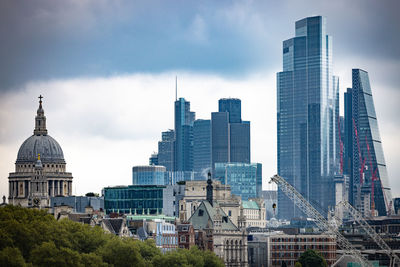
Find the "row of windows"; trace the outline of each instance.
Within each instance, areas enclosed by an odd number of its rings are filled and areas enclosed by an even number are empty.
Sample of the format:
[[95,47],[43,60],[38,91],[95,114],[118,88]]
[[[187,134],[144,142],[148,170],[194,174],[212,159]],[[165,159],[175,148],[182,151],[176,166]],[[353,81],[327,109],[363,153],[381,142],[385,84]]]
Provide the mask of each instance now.
[[332,238],[317,238],[311,237],[313,238],[274,238],[273,237],[272,242],[334,242],[336,241]]

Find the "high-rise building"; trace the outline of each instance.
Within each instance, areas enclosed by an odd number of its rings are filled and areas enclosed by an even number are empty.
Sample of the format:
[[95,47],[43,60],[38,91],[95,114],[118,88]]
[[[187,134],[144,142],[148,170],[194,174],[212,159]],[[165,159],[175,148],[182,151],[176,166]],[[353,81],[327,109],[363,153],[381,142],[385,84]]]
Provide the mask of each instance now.
[[260,198],[262,189],[262,163],[215,163],[215,178],[223,184],[230,185],[233,194],[240,196],[243,200],[247,200],[251,198]]
[[[315,208],[326,214],[328,207],[334,204],[334,175],[339,169],[338,129],[339,121],[339,88],[338,77],[332,75],[332,38],[326,34],[326,19],[320,16],[305,18],[296,22],[295,27],[296,37],[283,41],[283,71],[277,74],[277,153],[278,173],[297,189]],[[289,219],[303,215],[299,209],[295,207],[293,202],[278,188],[278,214],[280,218]]]
[[162,132],[162,140],[158,142],[158,164],[155,165],[160,165],[166,167],[167,172],[168,171],[173,171],[174,167],[174,156],[175,138],[175,134],[174,130],[169,130],[165,132]]
[[135,185],[166,185],[165,177],[166,169],[164,166],[159,166],[152,165],[148,166],[134,166],[132,169],[132,184]]
[[183,98],[179,98],[179,99],[175,101],[175,148],[174,167],[174,171],[193,171],[193,125],[195,118],[195,113],[190,111],[190,103]]
[[250,121],[242,121],[241,116],[241,100],[232,98],[219,99],[219,112],[213,112],[211,120],[211,134],[212,138],[211,142],[212,152],[212,168],[215,169],[215,163],[239,162],[242,163],[250,163]]
[[381,216],[388,215],[392,210],[393,205],[386,167],[377,120],[368,74],[366,71],[359,69],[352,69],[352,88],[348,90],[345,95],[346,137],[346,145],[347,151],[346,158],[350,163],[347,170],[350,176],[349,201],[365,215],[377,215],[376,212]]
[[197,179],[203,178],[205,179],[209,170],[211,170],[211,120],[201,120],[197,119],[199,120],[195,120],[193,128],[194,141],[193,148],[193,168],[195,175]]
[[232,123],[238,123],[242,122],[241,117],[241,101],[240,99],[228,98],[224,98],[219,100],[219,112],[228,112],[229,114],[229,122]]
[[212,112],[211,117],[212,146],[212,168],[215,169],[215,163],[223,163],[230,162],[230,137],[229,116],[229,112]]

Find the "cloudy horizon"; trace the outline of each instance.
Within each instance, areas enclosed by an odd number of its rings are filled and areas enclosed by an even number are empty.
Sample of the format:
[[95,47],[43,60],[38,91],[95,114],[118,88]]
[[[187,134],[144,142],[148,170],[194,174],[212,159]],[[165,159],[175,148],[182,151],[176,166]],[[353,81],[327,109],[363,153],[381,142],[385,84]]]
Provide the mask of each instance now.
[[369,72],[370,79],[393,197],[400,197],[400,182],[396,174],[400,172],[400,147],[397,136],[400,129],[399,107],[397,102],[400,98],[399,81],[400,60],[398,3],[394,1],[377,2],[373,1],[281,1],[273,4],[263,1],[230,1],[194,3],[185,1],[172,1],[167,4],[162,1],[88,1],[49,1],[1,1],[0,6],[0,59],[0,121],[2,126],[0,133],[0,175],[0,195],[8,195],[8,173],[13,172],[18,149],[24,140],[32,134],[39,94],[44,95],[44,107],[49,134],[57,140],[63,149],[68,171],[74,175],[73,189],[75,194],[81,195],[91,191],[98,192],[105,186],[132,184],[131,168],[135,165],[147,164],[149,156],[155,151],[162,132],[173,127],[173,102],[175,98],[175,76],[178,76],[179,95],[191,102],[191,109],[196,112],[196,118],[210,119],[210,113],[217,110],[218,98],[235,97],[242,99],[243,119],[251,121],[251,161],[262,163],[264,188],[269,177],[276,173],[276,73],[282,70],[282,41],[294,36],[294,22],[307,16],[320,15],[327,17],[327,33],[333,37],[334,73],[340,77],[341,107],[343,111],[343,93],[351,84],[351,68],[360,68]]

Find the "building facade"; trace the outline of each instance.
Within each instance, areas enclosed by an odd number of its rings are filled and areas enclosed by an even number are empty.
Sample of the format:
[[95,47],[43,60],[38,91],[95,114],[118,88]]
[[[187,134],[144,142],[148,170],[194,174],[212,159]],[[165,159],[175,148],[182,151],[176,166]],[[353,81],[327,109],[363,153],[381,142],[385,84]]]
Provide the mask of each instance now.
[[230,185],[232,194],[239,196],[244,200],[247,200],[251,198],[256,198],[261,196],[262,186],[262,163],[215,163],[215,178],[223,184]]
[[287,266],[294,266],[300,256],[308,249],[312,249],[320,252],[327,262],[328,266],[331,266],[336,260],[336,237],[333,235],[327,235],[323,234],[319,235],[305,235],[307,234],[296,235],[278,234],[280,235],[270,236],[270,247],[271,249],[268,266],[277,267],[281,267],[284,261]]
[[242,213],[245,218],[245,223],[244,228],[253,227],[265,228],[266,226],[266,211],[265,204],[263,200],[264,199],[253,199],[246,201],[242,201]]
[[79,213],[83,213],[85,212],[87,207],[91,207],[94,211],[103,211],[104,209],[104,197],[99,197],[93,196],[95,197],[81,196],[57,196],[55,197],[51,197],[50,202],[50,207],[52,208],[65,205],[72,207],[73,211]]
[[169,131],[162,132],[162,140],[158,142],[158,164],[155,165],[160,165],[166,167],[167,172],[168,171],[172,171],[174,170],[174,166],[175,136],[175,131],[173,130],[167,130]]
[[215,163],[222,163],[235,162],[250,163],[250,121],[242,121],[241,116],[241,100],[232,98],[219,99],[219,112],[213,112],[211,115],[211,148],[212,164],[213,172],[215,169]]
[[179,248],[188,249],[189,249],[195,245],[195,232],[193,226],[189,223],[182,223],[177,225],[178,240],[178,244]]
[[[326,34],[326,22],[325,18],[319,16],[302,19],[295,23],[296,37],[283,41],[283,71],[277,74],[277,153],[278,173],[292,185],[316,208],[325,215],[329,206],[334,205],[334,175],[339,169],[338,129],[339,121],[339,85],[338,78],[332,74],[332,38]],[[280,218],[288,219],[304,215],[278,187],[278,214]]]
[[193,169],[195,173],[196,180],[202,179],[206,179],[208,171],[212,170],[211,169],[211,120],[201,120],[199,119],[194,121],[193,132],[194,132],[193,155]]
[[42,105],[42,96],[40,96],[39,106],[35,120],[35,128],[32,136],[25,140],[19,149],[15,166],[15,172],[9,173],[9,203],[26,207],[50,207],[50,198],[56,196],[68,196],[72,195],[72,174],[66,171],[66,164],[62,149],[58,142],[49,135],[46,126],[46,117]]
[[190,102],[185,100],[184,98],[180,98],[175,101],[175,144],[174,171],[193,171],[193,126],[195,119],[195,113],[190,111]]
[[135,185],[166,185],[165,178],[166,167],[162,166],[150,165],[152,166],[134,166],[132,169],[132,184]]
[[346,128],[347,154],[345,158],[349,161],[347,170],[350,176],[349,199],[352,205],[362,212],[364,215],[381,216],[389,215],[393,210],[393,206],[391,193],[381,139],[379,132],[378,124],[368,74],[366,71],[359,69],[352,69],[352,88],[348,89],[345,97],[346,101],[345,114]]
[[163,214],[163,193],[166,186],[152,185],[133,185],[131,186],[123,186],[107,187],[103,189],[104,199],[104,206],[106,214],[117,213],[147,215]]

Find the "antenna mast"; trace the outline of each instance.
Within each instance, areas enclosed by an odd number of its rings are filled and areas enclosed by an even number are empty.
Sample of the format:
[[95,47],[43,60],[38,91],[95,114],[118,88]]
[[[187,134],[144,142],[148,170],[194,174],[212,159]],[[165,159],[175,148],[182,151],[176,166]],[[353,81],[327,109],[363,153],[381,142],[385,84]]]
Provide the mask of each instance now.
[[177,75],[176,78],[176,89],[175,87],[176,99],[175,99],[177,102]]

